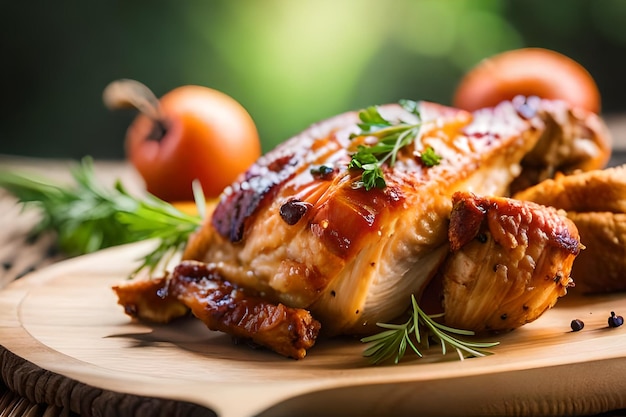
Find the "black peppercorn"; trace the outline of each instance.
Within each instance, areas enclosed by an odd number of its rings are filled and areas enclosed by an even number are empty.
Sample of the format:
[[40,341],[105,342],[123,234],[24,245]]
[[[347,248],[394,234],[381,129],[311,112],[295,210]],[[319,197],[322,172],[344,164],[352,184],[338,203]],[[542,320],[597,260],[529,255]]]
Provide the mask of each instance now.
[[584,323],[582,320],[578,319],[573,319],[570,324],[572,331],[576,332],[582,330],[584,327]]
[[616,316],[615,312],[611,311],[611,315],[608,319],[608,325],[613,328],[621,326],[623,324],[624,320],[622,316]]
[[292,226],[298,223],[298,222],[306,213],[311,206],[311,204],[297,200],[291,200],[282,205],[279,210],[279,213],[281,217],[288,225]]

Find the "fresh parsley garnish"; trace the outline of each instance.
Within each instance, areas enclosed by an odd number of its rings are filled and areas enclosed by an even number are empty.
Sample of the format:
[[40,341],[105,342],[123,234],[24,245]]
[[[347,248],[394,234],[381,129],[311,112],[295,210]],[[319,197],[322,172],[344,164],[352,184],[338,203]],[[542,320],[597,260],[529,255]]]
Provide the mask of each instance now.
[[14,195],[23,206],[36,207],[41,213],[41,220],[31,233],[36,234],[46,231],[53,231],[57,233],[57,241],[60,249],[69,256],[74,256],[93,252],[108,247],[150,239],[157,239],[159,243],[154,251],[146,255],[138,269],[146,267],[152,272],[167,257],[182,249],[190,235],[202,224],[202,217],[183,213],[170,204],[149,194],[141,199],[132,196],[118,180],[112,189],[105,189],[98,184],[95,178],[92,160],[88,157],[83,159],[81,164],[72,170],[72,176],[75,182],[74,186],[63,186],[40,179],[6,171],[0,173],[0,186]]
[[430,167],[434,166],[439,164],[442,158],[440,155],[436,154],[433,148],[431,147],[427,147],[423,153],[420,156],[422,162],[425,166]]
[[446,354],[448,345],[456,349],[461,359],[472,356],[478,357],[490,354],[486,349],[498,345],[498,342],[472,342],[459,339],[452,335],[472,336],[475,332],[451,328],[433,320],[442,315],[434,315],[430,316],[424,313],[418,305],[414,296],[412,295],[410,317],[404,324],[396,324],[378,323],[377,325],[385,330],[377,334],[362,338],[362,342],[371,344],[363,353],[363,356],[368,357],[374,365],[392,360],[397,364],[404,356],[409,346],[419,357],[423,356],[418,346],[428,349],[430,338],[441,344],[442,354]]
[[[386,119],[382,116],[376,106],[371,106],[358,112],[361,123],[357,124],[360,130],[351,137],[370,136],[378,138],[376,143],[372,145],[358,145],[357,150],[351,157],[349,168],[363,170],[362,183],[366,190],[374,188],[384,188],[386,184],[382,167],[386,163],[390,168],[395,164],[399,150],[414,142],[419,135],[423,124],[417,102],[409,100],[401,100],[400,105],[418,119],[415,123],[408,123],[403,121],[393,122]],[[431,167],[440,163],[441,157],[429,146],[421,155],[421,159],[425,166]]]

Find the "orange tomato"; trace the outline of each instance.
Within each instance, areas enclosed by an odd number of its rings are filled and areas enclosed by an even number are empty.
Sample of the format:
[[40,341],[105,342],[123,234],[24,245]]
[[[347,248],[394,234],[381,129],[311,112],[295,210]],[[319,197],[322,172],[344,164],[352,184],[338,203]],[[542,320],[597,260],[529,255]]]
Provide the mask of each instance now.
[[453,100],[453,106],[471,111],[487,107],[492,107],[503,101],[511,99],[517,95],[534,96],[549,99],[558,99],[569,102],[572,107],[579,107],[598,114],[601,108],[600,94],[594,79],[584,67],[570,58],[555,51],[541,48],[524,48],[501,53],[482,61],[464,76],[457,88]]
[[[219,91],[201,86],[189,85],[176,88],[163,96],[157,103],[152,103],[153,112],[143,112],[137,116],[128,129],[126,137],[126,155],[145,180],[147,191],[166,201],[193,201],[192,182],[198,179],[207,199],[216,197],[243,172],[252,165],[261,154],[261,145],[254,121],[242,105],[231,97]],[[137,92],[136,84],[133,93]]]

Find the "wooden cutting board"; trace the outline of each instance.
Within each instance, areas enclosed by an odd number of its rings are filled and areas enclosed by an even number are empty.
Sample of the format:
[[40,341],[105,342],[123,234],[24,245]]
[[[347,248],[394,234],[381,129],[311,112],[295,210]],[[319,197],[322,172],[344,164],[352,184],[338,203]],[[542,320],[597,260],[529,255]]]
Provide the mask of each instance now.
[[[118,415],[132,412],[140,415],[142,408],[125,409],[124,396],[155,398],[159,401],[197,404],[208,414],[227,417],[334,415],[430,415],[583,415],[626,407],[626,327],[608,328],[607,319],[613,309],[617,314],[626,314],[626,294],[586,297],[570,294],[538,320],[515,331],[497,338],[501,343],[491,356],[460,361],[454,352],[443,357],[435,346],[421,359],[410,358],[399,365],[372,366],[361,356],[364,346],[357,340],[321,340],[302,361],[286,359],[265,350],[254,350],[245,345],[234,345],[228,336],[209,331],[197,320],[189,318],[167,325],[157,326],[133,322],[123,312],[110,287],[125,278],[149,247],[149,242],[114,248],[56,264],[22,278],[0,292],[0,343],[6,351],[1,365],[3,378],[20,390],[45,397],[51,390],[72,391],[65,394],[77,412],[84,412],[85,407],[98,407],[87,398],[78,398],[83,393],[108,393]],[[570,331],[570,321],[575,318],[583,320],[586,326],[579,332]]]

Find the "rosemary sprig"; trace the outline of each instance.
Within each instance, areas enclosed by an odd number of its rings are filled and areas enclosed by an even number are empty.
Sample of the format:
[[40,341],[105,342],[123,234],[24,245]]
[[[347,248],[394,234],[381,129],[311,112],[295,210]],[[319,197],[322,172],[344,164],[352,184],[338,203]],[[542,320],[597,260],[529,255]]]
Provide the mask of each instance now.
[[363,351],[363,356],[368,357],[373,364],[378,364],[392,360],[397,364],[404,356],[408,347],[421,358],[423,355],[417,346],[422,346],[427,349],[429,348],[429,337],[441,344],[442,354],[446,354],[448,345],[455,349],[461,359],[468,357],[481,357],[492,353],[484,349],[496,346],[500,342],[472,342],[459,339],[452,335],[471,336],[475,333],[471,331],[455,329],[432,320],[442,315],[430,316],[424,313],[418,305],[414,296],[411,296],[411,312],[410,317],[404,324],[394,324],[378,323],[377,325],[385,330],[377,334],[362,338],[361,342],[371,344]]
[[[371,106],[359,112],[359,117],[361,121],[358,125],[360,131],[352,135],[352,138],[362,136],[371,136],[378,139],[374,145],[359,145],[356,152],[352,155],[349,165],[349,169],[359,169],[363,171],[362,182],[366,190],[374,188],[384,188],[386,184],[382,167],[386,163],[390,168],[395,164],[398,153],[401,149],[413,143],[418,136],[423,125],[417,102],[409,100],[401,100],[400,105],[407,111],[416,117],[417,121],[413,123],[402,122],[391,122],[383,117],[376,106]],[[421,156],[421,161],[428,167],[440,164],[441,157],[429,146]]]
[[32,231],[34,235],[47,231],[56,231],[58,246],[63,252],[70,256],[85,254],[109,247],[149,239],[157,239],[159,243],[156,249],[146,255],[138,269],[146,267],[152,271],[167,257],[182,249],[191,233],[202,224],[202,217],[189,215],[180,211],[170,204],[151,195],[139,199],[131,195],[118,180],[112,189],[104,189],[96,181],[91,158],[85,157],[80,164],[72,170],[72,176],[75,182],[75,186],[62,186],[40,179],[6,171],[0,171],[0,186],[13,194],[24,207],[36,207],[41,213],[41,220]]

